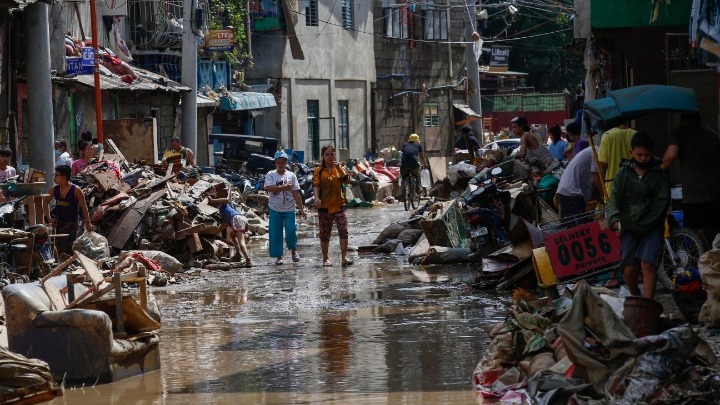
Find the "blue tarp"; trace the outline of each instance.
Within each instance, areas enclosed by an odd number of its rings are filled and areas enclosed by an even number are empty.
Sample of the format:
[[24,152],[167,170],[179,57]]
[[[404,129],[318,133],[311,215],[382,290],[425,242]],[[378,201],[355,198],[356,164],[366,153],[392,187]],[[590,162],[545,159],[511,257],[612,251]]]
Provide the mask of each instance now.
[[604,128],[612,127],[639,117],[648,113],[661,111],[672,112],[698,113],[698,106],[693,89],[674,86],[658,85],[642,85],[617,90],[609,91],[607,97],[586,102],[584,106],[586,115],[595,120]]
[[246,92],[228,92],[229,96],[222,96],[220,99],[220,109],[230,111],[250,110],[274,107],[277,105],[273,94],[268,93]]

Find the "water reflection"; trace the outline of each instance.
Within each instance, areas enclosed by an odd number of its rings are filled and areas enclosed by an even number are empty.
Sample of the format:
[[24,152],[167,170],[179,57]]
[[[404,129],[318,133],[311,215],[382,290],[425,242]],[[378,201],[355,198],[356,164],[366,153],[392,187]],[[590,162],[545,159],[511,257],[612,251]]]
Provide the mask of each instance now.
[[505,314],[499,297],[472,294],[464,283],[473,277],[471,269],[449,267],[415,268],[397,260],[379,260],[372,256],[361,256],[351,268],[321,268],[311,259],[317,246],[306,239],[300,247],[301,255],[309,259],[297,265],[276,266],[270,265],[209,275],[205,283],[152,290],[164,313],[160,344],[162,367],[160,371],[113,384],[69,391],[52,403],[129,403],[152,404],[242,403],[263,404],[288,403],[364,403],[377,404],[414,403],[466,404],[478,402],[470,383],[471,374],[488,340],[482,325],[502,320]]

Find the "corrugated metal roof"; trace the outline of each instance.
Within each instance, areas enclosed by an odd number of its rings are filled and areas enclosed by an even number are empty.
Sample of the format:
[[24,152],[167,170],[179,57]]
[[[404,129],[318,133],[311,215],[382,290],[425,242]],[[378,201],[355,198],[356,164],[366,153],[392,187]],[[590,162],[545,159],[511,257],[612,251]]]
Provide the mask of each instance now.
[[208,96],[199,92],[197,94],[197,106],[198,108],[203,107],[215,107],[219,105],[219,102]]
[[[175,92],[190,91],[190,88],[152,72],[135,67],[133,68],[138,78],[130,84],[122,81],[120,77],[116,75],[108,75],[101,70],[100,77],[100,86],[102,90],[119,91],[164,91]],[[77,75],[75,76],[56,76],[52,78],[53,83],[77,84],[89,87],[94,87],[94,75]]]

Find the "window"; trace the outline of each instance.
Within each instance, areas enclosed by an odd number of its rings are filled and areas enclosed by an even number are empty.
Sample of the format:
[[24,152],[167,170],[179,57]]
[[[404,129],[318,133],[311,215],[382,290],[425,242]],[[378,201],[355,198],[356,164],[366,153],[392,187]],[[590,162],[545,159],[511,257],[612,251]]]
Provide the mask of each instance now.
[[404,39],[409,37],[409,32],[408,27],[412,17],[412,15],[407,4],[398,4],[387,2],[383,2],[384,34],[387,37]]
[[307,100],[307,116],[308,124],[307,147],[307,151],[311,152],[311,155],[308,160],[319,158],[320,143],[319,136],[319,100]]
[[342,25],[344,29],[350,30],[354,29],[354,10],[353,8],[354,4],[354,0],[342,0],[341,8],[342,18]]
[[439,122],[438,103],[423,103],[423,119],[425,127],[438,127],[440,126]]
[[305,18],[306,26],[318,26],[318,0],[306,0],[305,14]]
[[403,108],[404,107],[403,102],[403,97],[394,97],[389,99],[387,105],[387,118],[403,118],[404,111]]
[[431,5],[425,10],[423,15],[424,19],[424,38],[430,40],[445,40],[448,38],[447,31],[447,10],[437,8]]
[[348,100],[338,100],[338,130],[340,137],[340,143],[339,147],[345,149],[349,149],[349,113]]

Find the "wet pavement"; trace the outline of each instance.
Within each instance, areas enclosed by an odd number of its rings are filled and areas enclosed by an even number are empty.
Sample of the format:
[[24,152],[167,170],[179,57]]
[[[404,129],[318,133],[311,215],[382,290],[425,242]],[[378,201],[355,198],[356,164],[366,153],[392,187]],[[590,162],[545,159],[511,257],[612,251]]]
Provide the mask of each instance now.
[[[341,268],[337,235],[332,238],[330,252],[336,267],[322,268],[314,214],[299,226],[301,262],[277,266],[267,255],[267,239],[257,238],[249,243],[255,267],[228,271],[204,271],[201,276],[179,284],[150,290],[163,312],[160,349],[162,370],[112,384],[69,389],[52,404],[213,404],[236,403],[261,404],[352,403],[361,404],[475,404],[483,401],[474,393],[470,378],[489,340],[482,326],[504,320],[507,297],[473,291],[466,285],[477,276],[472,268],[457,266],[418,267],[407,264],[405,256],[349,254],[356,264]],[[350,211],[351,247],[369,244],[386,225],[409,217],[400,204]]]

